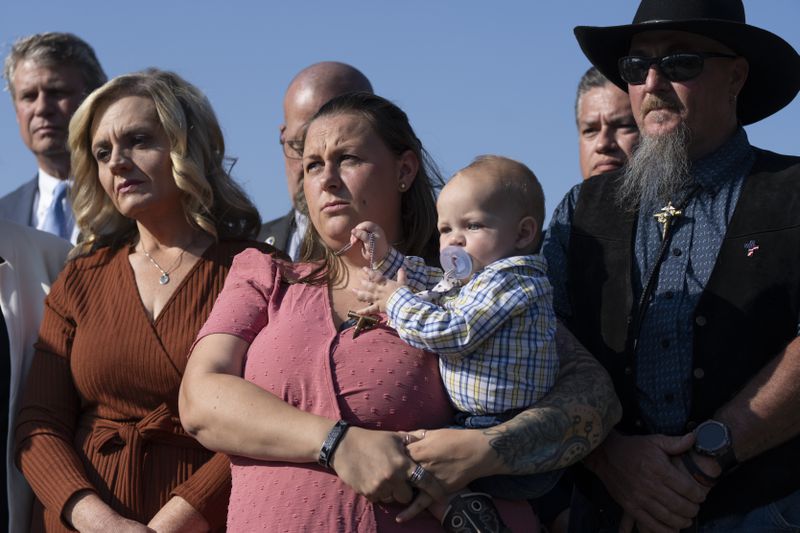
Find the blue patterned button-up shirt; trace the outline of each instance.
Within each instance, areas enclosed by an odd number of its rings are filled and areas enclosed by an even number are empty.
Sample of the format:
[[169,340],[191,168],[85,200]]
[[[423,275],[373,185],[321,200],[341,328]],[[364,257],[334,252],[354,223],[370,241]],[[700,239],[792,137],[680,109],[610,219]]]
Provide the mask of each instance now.
[[[683,214],[673,227],[671,240],[643,321],[636,352],[636,378],[638,401],[645,424],[651,431],[669,434],[682,434],[690,411],[691,397],[694,310],[709,279],[720,247],[740,194],[743,182],[755,160],[755,154],[742,128],[713,154],[692,163],[691,174],[699,189],[683,208]],[[550,264],[549,275],[554,288],[554,304],[558,315],[569,316],[570,310],[566,290],[567,254],[572,217],[580,189],[578,184],[567,195],[555,211],[542,249]],[[661,244],[661,225],[652,217],[662,206],[647,206],[639,212],[636,226],[632,277],[634,301],[638,302],[646,278],[654,264]]]

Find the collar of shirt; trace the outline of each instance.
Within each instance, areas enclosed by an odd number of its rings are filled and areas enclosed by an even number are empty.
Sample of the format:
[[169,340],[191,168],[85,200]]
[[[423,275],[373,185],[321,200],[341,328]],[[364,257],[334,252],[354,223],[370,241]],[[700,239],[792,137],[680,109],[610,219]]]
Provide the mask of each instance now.
[[543,255],[539,254],[533,254],[529,255],[524,255],[502,258],[491,263],[484,268],[488,270],[500,271],[505,269],[518,268],[528,269],[532,271],[530,275],[546,275],[547,269],[547,262]]
[[308,226],[308,217],[299,211],[295,210],[294,213],[294,220],[296,227],[298,231],[301,235],[301,238],[305,233]]
[[741,170],[753,153],[753,149],[748,140],[747,134],[743,128],[739,127],[732,137],[716,150],[707,156],[692,163],[691,172],[695,182],[707,191],[713,193],[719,190],[726,182],[735,177],[741,175]]
[[302,241],[307,229],[309,221],[307,216],[295,209],[294,212],[294,229],[291,235],[287,253],[292,259],[293,261],[297,261],[299,257]]

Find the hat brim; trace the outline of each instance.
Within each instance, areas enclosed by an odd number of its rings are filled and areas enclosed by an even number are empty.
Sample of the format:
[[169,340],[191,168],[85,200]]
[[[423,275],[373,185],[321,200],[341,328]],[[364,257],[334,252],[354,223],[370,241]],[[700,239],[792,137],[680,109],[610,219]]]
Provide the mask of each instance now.
[[647,31],[683,31],[697,34],[719,41],[746,59],[749,64],[748,78],[738,97],[738,118],[744,124],[750,124],[766,118],[789,104],[800,90],[800,57],[791,45],[777,35],[762,29],[742,23],[722,20],[704,19],[700,20],[657,21],[618,26],[604,27],[578,26],[573,31],[582,50],[591,63],[613,83],[627,92],[628,86],[619,75],[618,58],[628,55],[632,36]]

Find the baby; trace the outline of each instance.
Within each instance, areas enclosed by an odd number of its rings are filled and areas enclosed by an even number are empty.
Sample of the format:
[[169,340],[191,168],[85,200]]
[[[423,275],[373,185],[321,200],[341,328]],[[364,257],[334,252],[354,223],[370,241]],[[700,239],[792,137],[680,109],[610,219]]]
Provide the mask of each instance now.
[[[543,397],[553,386],[559,367],[554,341],[556,322],[552,306],[552,289],[547,279],[545,258],[534,254],[539,244],[544,213],[543,191],[534,174],[523,164],[500,156],[483,156],[455,174],[440,193],[437,204],[443,270],[425,265],[421,257],[404,257],[387,243],[383,229],[371,222],[363,222],[353,229],[353,238],[364,242],[363,253],[372,262],[356,292],[359,300],[371,303],[361,313],[387,312],[389,323],[406,343],[438,354],[441,376],[453,404],[458,410],[456,425],[467,428],[486,428],[505,422]],[[496,476],[475,482],[471,487],[497,496],[515,499],[537,497],[548,491],[556,482],[561,472],[527,476]],[[484,494],[461,494],[460,499],[482,497],[480,505],[492,505]],[[453,499],[450,507],[477,508],[473,503]],[[443,519],[447,528],[449,509]]]

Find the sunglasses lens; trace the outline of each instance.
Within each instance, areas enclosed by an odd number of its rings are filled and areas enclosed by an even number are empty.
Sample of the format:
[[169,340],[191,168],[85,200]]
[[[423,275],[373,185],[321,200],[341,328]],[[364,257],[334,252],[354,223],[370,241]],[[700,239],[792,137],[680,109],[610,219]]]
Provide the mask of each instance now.
[[650,64],[649,60],[645,58],[632,56],[628,56],[620,59],[618,65],[621,78],[626,82],[633,85],[643,84],[646,79]]
[[698,76],[703,71],[704,61],[703,56],[696,54],[673,54],[659,59],[631,56],[621,58],[618,64],[621,78],[626,82],[633,85],[637,85],[645,83],[651,65],[657,64],[660,71],[668,80],[676,82],[689,80]]
[[665,76],[672,81],[686,81],[696,77],[703,71],[703,59],[700,55],[692,54],[675,54],[663,58],[660,63],[660,67]]

